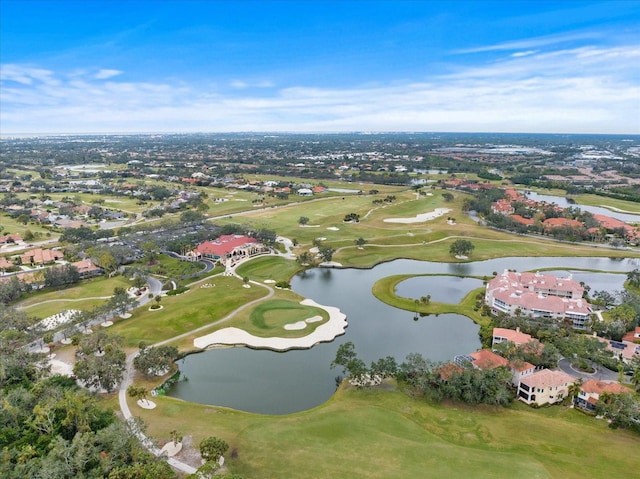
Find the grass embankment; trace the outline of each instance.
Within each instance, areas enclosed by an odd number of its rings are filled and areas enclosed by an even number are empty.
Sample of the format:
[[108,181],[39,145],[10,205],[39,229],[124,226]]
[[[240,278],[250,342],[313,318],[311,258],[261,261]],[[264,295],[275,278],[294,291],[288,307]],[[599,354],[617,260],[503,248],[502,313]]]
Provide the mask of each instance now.
[[[23,239],[24,239],[26,231],[29,230],[34,234],[39,233],[40,235],[28,241],[30,243],[58,237],[60,234],[49,230],[38,223],[32,222],[28,222],[26,225],[18,221],[2,211],[0,214],[0,225],[4,228],[0,234],[0,235],[15,234],[20,234]],[[49,233],[50,237],[47,237],[47,233]],[[8,253],[10,255],[16,253]]]
[[479,293],[484,293],[484,288],[480,288],[470,291],[463,299],[460,303],[452,304],[432,301],[426,304],[420,302],[416,303],[414,299],[397,296],[395,293],[396,286],[401,282],[407,279],[418,276],[430,276],[428,275],[410,275],[395,275],[386,277],[379,280],[375,283],[372,289],[373,295],[381,301],[391,306],[409,311],[426,314],[434,314],[457,313],[468,317],[481,326],[490,323],[490,318],[481,316],[480,312],[475,310],[476,302],[476,298]]
[[265,416],[194,404],[165,397],[154,398],[159,407],[150,412],[133,405],[134,414],[139,415],[149,424],[149,434],[166,442],[172,429],[192,435],[194,445],[211,434],[225,439],[231,447],[226,459],[231,470],[250,478],[287,477],[339,478],[354,477],[382,478],[503,477],[581,479],[626,476],[640,466],[637,454],[638,436],[608,429],[605,421],[597,421],[565,406],[534,410],[517,403],[508,409],[442,405],[414,399],[399,391],[378,390],[362,391],[348,388],[339,390],[328,402],[312,410],[285,416]]
[[[167,255],[161,254],[157,258],[152,264],[145,263],[143,262],[141,266],[147,271],[152,274],[171,279],[177,280],[185,276],[192,275],[196,275],[204,270],[203,264],[199,263],[180,260]],[[214,274],[212,271],[210,274]]]

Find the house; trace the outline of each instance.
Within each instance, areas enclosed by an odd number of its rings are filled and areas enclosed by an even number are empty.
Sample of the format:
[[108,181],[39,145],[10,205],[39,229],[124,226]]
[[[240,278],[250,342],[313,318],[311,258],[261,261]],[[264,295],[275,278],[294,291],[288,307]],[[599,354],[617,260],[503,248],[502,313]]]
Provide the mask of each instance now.
[[49,264],[54,262],[63,258],[63,252],[58,250],[48,249],[44,250],[39,248],[25,252],[21,257],[21,264],[35,264],[40,265]]
[[635,327],[634,331],[629,332],[622,337],[623,341],[633,342],[637,342],[640,343],[640,327]]
[[20,234],[14,233],[16,234],[9,234],[1,236],[0,237],[0,245],[15,243],[19,243],[23,241],[23,240]]
[[534,341],[538,341],[531,336],[531,335],[521,332],[519,326],[515,330],[504,328],[494,328],[492,335],[492,347],[500,343],[508,341],[512,343],[517,346],[528,343]]
[[498,214],[505,215],[505,216],[513,214],[516,210],[514,208],[508,200],[501,199],[492,204],[491,208],[493,213]]
[[585,329],[592,312],[590,304],[582,298],[584,288],[576,281],[570,278],[559,278],[551,274],[531,273],[519,273],[505,270],[504,273],[498,275],[487,284],[485,295],[485,301],[495,315],[500,313],[528,315],[535,318],[540,317],[571,321],[574,328],[579,329]]
[[5,257],[0,257],[0,270],[4,270],[10,268],[11,268],[14,266],[12,262]]
[[77,269],[81,279],[85,279],[100,275],[103,273],[103,269],[97,266],[89,259],[85,259],[71,264]]
[[297,190],[297,194],[300,196],[313,196],[313,192],[311,189],[307,188],[300,188]]
[[543,369],[521,379],[518,388],[517,398],[529,405],[535,404],[539,406],[547,404],[552,404],[560,402],[568,395],[568,391],[569,385],[573,384],[574,378],[561,371]]
[[535,366],[527,362],[517,361],[510,361],[488,349],[483,349],[476,352],[463,356],[456,356],[454,362],[459,366],[464,366],[465,364],[470,364],[475,368],[483,370],[488,370],[500,367],[505,367],[511,371],[511,381],[514,386],[518,386],[522,378],[531,374],[535,371]]
[[580,386],[580,390],[574,402],[575,406],[588,412],[595,412],[597,402],[603,393],[612,394],[622,394],[630,391],[629,389],[616,382],[601,381],[593,379],[588,379]]

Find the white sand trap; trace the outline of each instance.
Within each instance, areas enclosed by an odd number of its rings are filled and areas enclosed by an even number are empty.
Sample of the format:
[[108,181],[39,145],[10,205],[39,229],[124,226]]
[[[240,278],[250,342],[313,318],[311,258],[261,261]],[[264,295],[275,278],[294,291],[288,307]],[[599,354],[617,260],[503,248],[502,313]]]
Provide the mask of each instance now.
[[310,299],[305,299],[299,304],[321,308],[329,313],[329,321],[318,326],[315,331],[301,338],[283,338],[279,337],[263,338],[252,335],[243,330],[232,327],[224,328],[213,333],[194,339],[194,346],[203,349],[212,345],[244,345],[256,348],[272,349],[278,351],[286,351],[292,349],[303,349],[310,348],[321,342],[329,342],[345,332],[347,326],[346,315],[335,307],[321,305]]
[[464,260],[468,259],[468,256],[464,255],[456,255],[455,258],[457,259]]
[[[137,401],[137,405],[142,408],[145,409],[151,410],[156,408],[156,404],[154,402],[147,399],[141,399]],[[174,442],[170,443],[173,444],[173,443]]]
[[319,253],[319,248],[317,247],[313,247],[309,249],[309,252],[313,254],[315,254]]
[[319,225],[307,225],[309,224],[304,225],[300,224],[299,226],[303,228],[317,228],[321,226]]
[[248,284],[244,284],[243,287],[245,288],[249,288],[252,287]]
[[176,455],[181,451],[182,447],[182,443],[178,442],[177,444],[172,441],[170,441],[163,446],[160,451],[160,455],[165,454],[169,457],[172,457]]
[[106,321],[101,323],[101,327],[106,328],[110,327],[114,324],[113,323],[112,321]]
[[321,267],[342,267],[342,264],[334,261],[330,261],[332,262],[323,262],[318,265]]
[[307,324],[304,320],[293,323],[284,325],[284,329],[287,330],[301,330],[306,328]]
[[434,219],[443,215],[451,211],[451,209],[447,208],[436,208],[434,211],[417,215],[413,218],[387,218],[382,221],[389,223],[400,223],[405,224],[425,222]]
[[337,227],[328,227],[325,229],[332,231],[339,231],[339,228]]
[[269,279],[262,281],[266,284],[272,284],[276,283],[276,281],[272,279]]
[[318,237],[320,238],[315,238],[319,241],[324,241],[328,239],[325,237]]
[[301,330],[306,328],[307,324],[318,322],[323,320],[322,316],[316,315],[316,316],[294,323],[285,325],[283,329],[290,330]]

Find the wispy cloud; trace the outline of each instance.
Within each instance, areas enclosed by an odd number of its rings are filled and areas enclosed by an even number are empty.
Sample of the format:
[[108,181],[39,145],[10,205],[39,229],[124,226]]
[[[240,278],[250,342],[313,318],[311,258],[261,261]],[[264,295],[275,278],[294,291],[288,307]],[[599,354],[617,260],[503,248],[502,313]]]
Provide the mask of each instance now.
[[464,54],[486,52],[493,51],[526,50],[551,45],[557,45],[584,40],[594,40],[602,37],[602,33],[592,32],[579,32],[575,33],[567,33],[541,36],[513,41],[481,46],[459,50],[452,52],[458,54]]
[[640,62],[640,45],[609,48],[584,47],[547,52],[523,51],[526,55],[510,55],[500,60],[473,67],[459,66],[455,72],[418,81],[351,88],[328,88],[293,85],[277,89],[267,82],[232,82],[233,92],[220,88],[183,83],[176,80],[160,82],[128,82],[113,78],[99,79],[88,69],[75,71],[73,76],[29,66],[12,65],[2,67],[2,91],[3,107],[0,111],[0,122],[3,132],[52,131],[64,132],[147,131],[328,131],[361,130],[388,131],[479,131],[640,133],[640,84],[635,66]]
[[123,72],[119,70],[111,69],[100,69],[94,76],[95,79],[103,80],[106,79],[121,75]]
[[230,83],[231,88],[242,90],[240,89],[257,88],[271,88],[276,85],[272,82],[264,80],[262,81],[255,81],[253,82],[249,81],[235,80]]
[[538,50],[529,50],[525,51],[522,51],[511,54],[512,57],[516,58],[528,56],[538,53]]

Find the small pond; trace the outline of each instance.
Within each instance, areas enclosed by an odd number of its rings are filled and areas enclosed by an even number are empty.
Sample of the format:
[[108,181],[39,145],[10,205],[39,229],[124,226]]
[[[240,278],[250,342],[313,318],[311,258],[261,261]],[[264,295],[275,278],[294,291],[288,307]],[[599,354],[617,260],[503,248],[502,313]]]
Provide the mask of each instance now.
[[483,281],[479,279],[462,277],[437,275],[438,276],[416,276],[403,281],[397,284],[395,291],[396,295],[414,300],[429,295],[431,301],[453,304],[459,303],[469,292],[483,286]]

